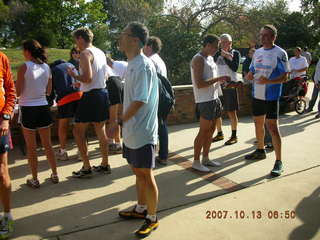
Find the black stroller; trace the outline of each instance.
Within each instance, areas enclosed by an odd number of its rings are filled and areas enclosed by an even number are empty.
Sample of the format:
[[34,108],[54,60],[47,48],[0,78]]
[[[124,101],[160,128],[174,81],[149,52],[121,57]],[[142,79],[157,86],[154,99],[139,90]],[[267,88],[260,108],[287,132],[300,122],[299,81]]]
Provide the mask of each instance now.
[[283,111],[289,104],[293,103],[295,111],[299,114],[303,114],[305,112],[307,104],[304,98],[307,92],[308,86],[307,79],[308,81],[308,77],[309,76],[306,75],[292,79],[288,81],[283,84],[282,94],[280,98],[280,109]]

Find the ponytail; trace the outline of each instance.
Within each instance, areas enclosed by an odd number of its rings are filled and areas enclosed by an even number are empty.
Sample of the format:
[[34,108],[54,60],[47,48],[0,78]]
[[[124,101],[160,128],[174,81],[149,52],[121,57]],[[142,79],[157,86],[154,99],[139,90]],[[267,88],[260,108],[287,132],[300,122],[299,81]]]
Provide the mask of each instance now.
[[23,42],[23,49],[29,51],[32,57],[38,62],[43,63],[47,63],[48,59],[47,60],[47,55],[46,51],[41,45],[38,41],[34,40],[27,40]]

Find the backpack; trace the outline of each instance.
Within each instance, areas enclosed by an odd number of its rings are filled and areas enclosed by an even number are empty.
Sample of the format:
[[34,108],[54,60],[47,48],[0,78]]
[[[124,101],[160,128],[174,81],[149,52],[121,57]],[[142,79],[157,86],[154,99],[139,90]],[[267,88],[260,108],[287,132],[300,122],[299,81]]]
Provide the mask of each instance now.
[[169,114],[175,103],[175,98],[173,89],[171,84],[169,80],[160,74],[158,72],[157,74],[159,81],[159,97],[158,114],[158,118],[165,120]]

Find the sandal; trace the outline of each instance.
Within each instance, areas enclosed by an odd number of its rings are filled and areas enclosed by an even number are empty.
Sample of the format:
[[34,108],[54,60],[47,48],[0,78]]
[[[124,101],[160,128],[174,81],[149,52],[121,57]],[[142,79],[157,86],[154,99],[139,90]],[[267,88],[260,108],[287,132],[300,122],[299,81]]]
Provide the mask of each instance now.
[[51,174],[50,178],[53,184],[55,184],[59,183],[59,179],[58,175],[52,174]]
[[27,179],[26,183],[28,186],[37,189],[35,188],[40,188],[40,184],[38,180],[32,179]]

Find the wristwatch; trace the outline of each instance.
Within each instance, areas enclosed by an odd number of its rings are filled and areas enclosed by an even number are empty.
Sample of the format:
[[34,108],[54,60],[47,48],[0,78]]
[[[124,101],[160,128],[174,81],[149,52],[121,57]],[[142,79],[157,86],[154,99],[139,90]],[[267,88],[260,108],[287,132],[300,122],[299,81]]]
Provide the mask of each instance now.
[[3,114],[2,117],[4,120],[11,120],[11,116],[8,114]]

